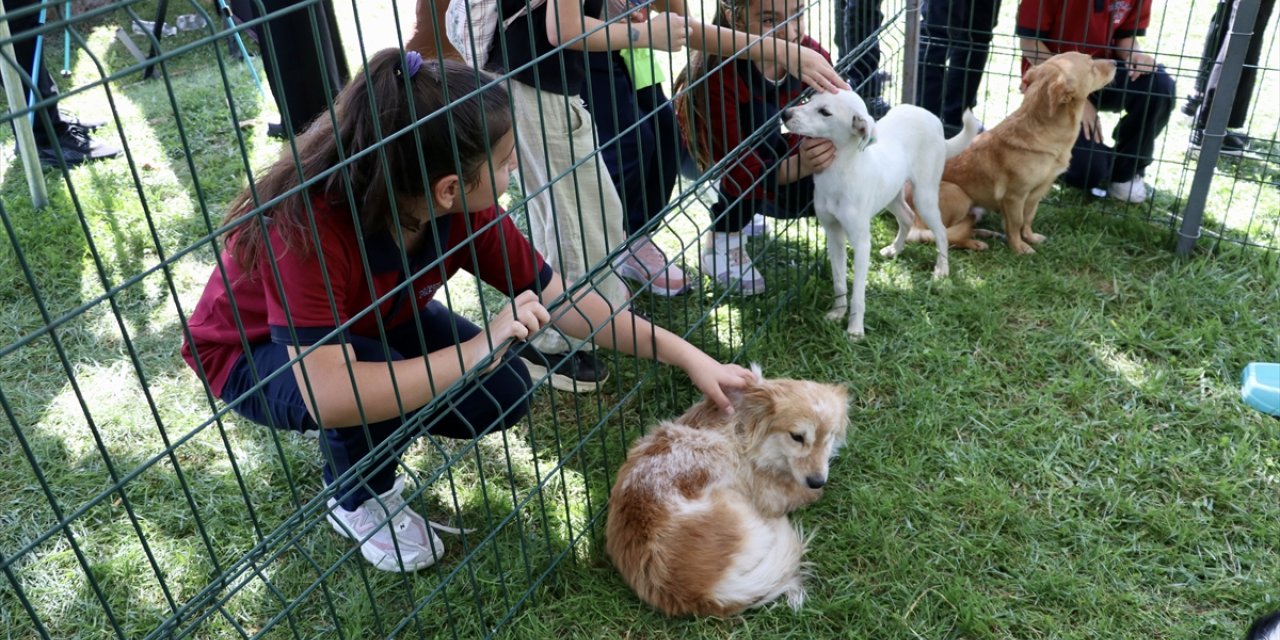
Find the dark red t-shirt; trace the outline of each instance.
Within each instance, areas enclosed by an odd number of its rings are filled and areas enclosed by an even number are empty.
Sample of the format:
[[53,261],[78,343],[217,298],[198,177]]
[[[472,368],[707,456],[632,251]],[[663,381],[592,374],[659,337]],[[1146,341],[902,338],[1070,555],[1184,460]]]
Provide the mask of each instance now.
[[[718,162],[731,154],[734,158],[725,170],[719,187],[726,202],[740,199],[772,201],[776,190],[776,173],[780,162],[796,152],[803,137],[793,134],[783,134],[775,119],[782,109],[788,106],[807,89],[802,81],[789,75],[776,82],[767,80],[752,61],[738,57],[709,72],[705,80],[707,104],[697,106],[706,109],[708,145],[712,162]],[[801,45],[817,51],[830,63],[830,54],[815,40],[806,36],[800,41]],[[755,138],[751,144],[743,144],[746,140]]]
[[[213,394],[219,398],[229,374],[248,345],[269,341],[300,347],[337,340],[339,335],[379,338],[379,322],[388,330],[413,319],[413,307],[422,308],[453,273],[465,269],[501,291],[514,295],[550,281],[551,270],[501,208],[495,207],[477,213],[444,215],[435,221],[435,234],[428,233],[417,252],[406,256],[389,233],[362,239],[347,209],[314,200],[313,209],[319,248],[289,251],[276,231],[269,232],[274,263],[263,259],[256,273],[245,274],[226,250],[221,257],[227,279],[215,268],[188,323],[192,340],[183,345],[182,356],[197,372],[196,355]],[[396,289],[412,275],[413,285]]]
[[[1043,42],[1053,54],[1068,52],[1081,52],[1095,58],[1116,59],[1115,42],[1120,39],[1144,35],[1150,20],[1151,0],[1020,0],[1017,17],[1016,34],[1021,37],[1035,38]],[[1029,68],[1029,63],[1023,58],[1023,73]]]

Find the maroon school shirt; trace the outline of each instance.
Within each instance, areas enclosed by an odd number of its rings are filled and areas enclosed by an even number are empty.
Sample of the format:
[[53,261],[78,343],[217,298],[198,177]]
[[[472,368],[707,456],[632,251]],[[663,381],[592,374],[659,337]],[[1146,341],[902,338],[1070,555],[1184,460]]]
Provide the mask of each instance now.
[[[379,339],[379,320],[387,330],[413,319],[413,307],[424,307],[449,277],[464,268],[492,286],[513,295],[550,281],[551,270],[501,208],[495,207],[469,214],[453,214],[437,218],[435,236],[428,234],[415,254],[405,256],[388,232],[364,239],[364,256],[356,222],[345,207],[329,205],[318,199],[312,202],[319,246],[288,252],[276,231],[269,232],[275,269],[269,260],[262,260],[255,274],[242,271],[227,250],[220,257],[227,273],[225,282],[216,266],[188,323],[192,340],[183,344],[182,355],[191,367],[204,375],[213,394],[220,398],[227,378],[248,344],[252,347],[267,341],[300,347],[337,340],[339,326],[343,335]],[[413,275],[412,285],[386,295]],[[373,301],[385,297],[374,312]]]
[[[1151,0],[1021,0],[1018,9],[1016,31],[1017,36],[1041,40],[1053,54],[1068,52],[1081,52],[1095,58],[1116,59],[1115,42],[1120,39],[1144,35],[1150,20]],[[1026,72],[1030,65],[1024,57],[1022,72]]]

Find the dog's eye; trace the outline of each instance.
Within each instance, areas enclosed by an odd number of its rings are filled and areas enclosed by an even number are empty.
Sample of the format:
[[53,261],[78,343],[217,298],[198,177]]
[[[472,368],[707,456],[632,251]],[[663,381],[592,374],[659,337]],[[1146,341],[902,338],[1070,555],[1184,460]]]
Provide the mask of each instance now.
[[794,432],[790,434],[792,440],[798,443],[804,444],[805,439],[804,435],[800,433],[794,433]]
[[831,115],[830,111],[825,107],[821,107],[818,111],[822,116],[826,117],[830,117]]

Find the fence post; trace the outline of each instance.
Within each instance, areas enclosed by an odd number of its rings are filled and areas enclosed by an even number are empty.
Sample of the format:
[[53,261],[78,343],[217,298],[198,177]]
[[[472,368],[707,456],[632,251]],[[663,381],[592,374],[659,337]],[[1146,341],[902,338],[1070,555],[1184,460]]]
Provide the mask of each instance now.
[[1227,51],[1213,97],[1202,137],[1202,144],[1176,243],[1176,254],[1184,257],[1190,254],[1199,238],[1207,194],[1210,187],[1239,81],[1247,48],[1254,29],[1259,4],[1259,0],[1239,0],[1231,18],[1231,26],[1226,41]]
[[918,57],[921,16],[921,0],[906,0],[905,18],[906,22],[905,27],[904,58],[902,72],[903,83],[902,90],[902,104],[917,104],[916,97],[916,77],[918,70]]
[[[47,191],[36,147],[30,118],[15,116],[12,121],[17,137],[19,151],[33,204],[36,209],[44,209],[48,203]],[[6,11],[3,0],[0,0],[0,41],[4,42],[2,53],[6,63],[0,65],[0,75],[2,75],[10,113],[15,115],[27,102],[23,94],[25,84],[21,80],[13,44],[10,40],[12,36]],[[33,77],[32,82],[34,87],[35,81]]]

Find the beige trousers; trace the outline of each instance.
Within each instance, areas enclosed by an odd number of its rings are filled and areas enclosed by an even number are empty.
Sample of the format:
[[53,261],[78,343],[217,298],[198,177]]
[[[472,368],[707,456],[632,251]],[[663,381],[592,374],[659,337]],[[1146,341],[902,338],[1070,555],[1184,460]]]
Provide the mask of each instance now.
[[[597,268],[601,270],[591,276],[591,286],[616,309],[622,308],[627,298],[626,286],[607,262],[608,253],[625,242],[622,204],[598,151],[593,120],[579,97],[543,92],[514,80],[508,83],[514,109],[520,180],[526,203],[533,245],[571,287]],[[533,341],[533,346],[544,353],[562,353],[570,348],[570,341],[557,332],[547,331]]]

